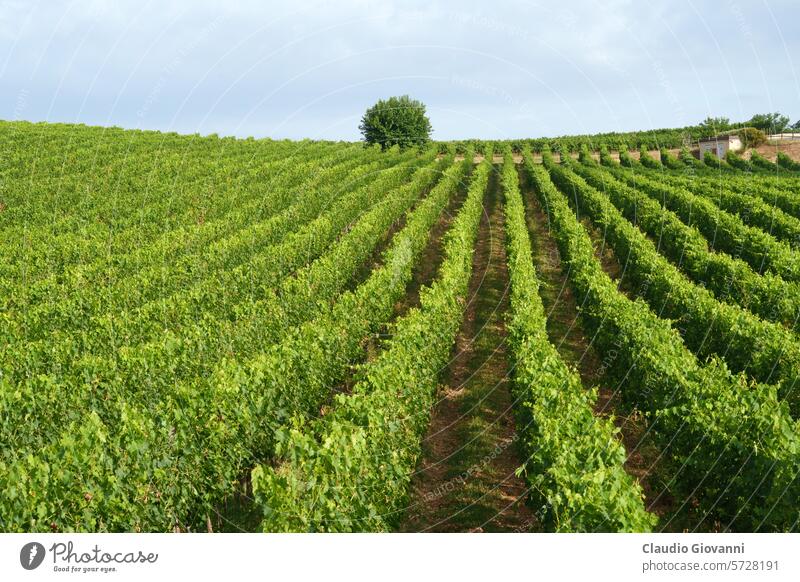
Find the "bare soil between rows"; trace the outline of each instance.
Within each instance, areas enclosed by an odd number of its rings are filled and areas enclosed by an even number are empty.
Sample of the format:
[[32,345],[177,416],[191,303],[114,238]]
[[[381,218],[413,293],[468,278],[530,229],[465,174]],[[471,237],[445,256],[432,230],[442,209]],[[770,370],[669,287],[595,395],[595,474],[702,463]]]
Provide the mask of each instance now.
[[508,284],[502,206],[495,172],[490,181],[474,257],[465,316],[439,395],[423,445],[423,457],[412,481],[409,505],[400,529],[404,531],[473,532],[507,532],[538,531],[539,525],[534,513],[525,503],[528,491],[526,483],[514,473],[522,463],[517,448],[512,399],[509,388],[509,365],[504,317],[508,304]]

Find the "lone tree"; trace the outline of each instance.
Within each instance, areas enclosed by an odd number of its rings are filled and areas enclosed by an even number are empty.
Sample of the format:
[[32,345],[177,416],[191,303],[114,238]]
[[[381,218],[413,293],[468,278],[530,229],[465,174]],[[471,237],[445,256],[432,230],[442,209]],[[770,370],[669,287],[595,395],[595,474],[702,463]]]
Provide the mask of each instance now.
[[359,127],[367,144],[380,144],[382,148],[386,149],[396,144],[402,147],[423,145],[430,141],[431,125],[425,113],[425,105],[405,95],[400,97],[392,97],[386,100],[380,100],[366,111]]

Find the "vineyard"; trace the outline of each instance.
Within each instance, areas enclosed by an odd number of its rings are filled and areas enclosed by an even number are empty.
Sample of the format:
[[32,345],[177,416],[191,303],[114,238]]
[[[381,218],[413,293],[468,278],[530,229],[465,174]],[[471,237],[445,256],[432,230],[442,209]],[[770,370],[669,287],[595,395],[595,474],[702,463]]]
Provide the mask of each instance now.
[[689,152],[632,155],[569,145],[561,151],[488,142],[400,149],[341,142],[247,140],[69,125],[1,122],[0,141],[0,532],[430,531],[633,532],[658,531],[796,531],[800,523],[800,166],[785,155],[772,162],[761,156],[695,159]]

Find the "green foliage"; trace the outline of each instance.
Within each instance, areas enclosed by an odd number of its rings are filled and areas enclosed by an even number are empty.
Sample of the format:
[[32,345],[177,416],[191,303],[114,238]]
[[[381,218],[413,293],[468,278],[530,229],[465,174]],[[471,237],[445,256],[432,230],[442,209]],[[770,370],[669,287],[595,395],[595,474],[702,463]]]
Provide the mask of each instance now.
[[[511,288],[508,327],[514,366],[513,390],[522,445],[527,460],[523,469],[537,503],[544,508],[542,519],[548,529],[555,531],[650,531],[656,522],[655,516],[646,512],[643,506],[641,488],[623,468],[627,454],[617,438],[618,431],[610,420],[597,417],[593,412],[597,389],[585,390],[576,371],[568,368],[548,339],[545,310],[538,293],[539,285],[533,265],[530,242],[516,168],[510,154],[505,154],[502,177],[506,216],[506,239]],[[533,171],[533,162],[529,153],[524,155],[527,171]]]
[[[778,133],[788,128],[789,118],[778,113],[756,114],[749,121],[737,123],[731,123],[729,119],[724,117],[708,117],[698,126],[700,137],[713,137],[722,134],[732,132],[741,134],[742,131],[748,132],[747,139],[748,147],[755,147],[764,141],[757,143],[758,135],[764,136],[764,132],[773,133]],[[752,133],[756,129],[761,133]]]
[[[700,179],[689,179],[677,176],[658,177],[662,182],[662,187],[673,186],[687,189],[715,203],[721,209],[736,216],[745,224],[759,228],[776,239],[794,247],[800,245],[800,219],[781,208],[782,199],[768,190],[764,189],[764,185],[751,176],[727,175],[723,180],[716,177],[697,177]],[[787,206],[791,212],[792,207]]]
[[624,172],[604,173],[592,172],[580,166],[577,171],[592,185],[606,194],[611,202],[632,222],[659,243],[659,251],[675,263],[695,281],[712,291],[718,299],[740,304],[763,318],[793,326],[800,313],[800,284],[787,282],[769,273],[760,274],[739,258],[734,258],[723,252],[713,252],[708,242],[697,229],[684,224],[675,213],[661,206],[661,197],[649,196],[642,190],[649,187],[651,192],[660,192],[667,195],[674,186],[672,180],[681,180],[680,185],[692,184],[707,191],[716,188],[714,184],[658,174],[659,186],[656,190],[641,173]]
[[652,158],[646,148],[643,145],[640,149],[639,163],[643,166],[647,168],[658,169],[662,167],[660,160]]
[[[661,148],[678,148],[690,142],[695,142],[701,138],[717,134],[722,131],[742,126],[744,124],[731,124],[726,118],[717,118],[725,124],[687,126],[682,128],[666,128],[643,131],[618,133],[614,132],[568,136],[507,140],[495,143],[497,149],[509,146],[516,152],[532,151],[539,154],[547,146],[553,151],[579,152],[582,145],[586,144],[590,149],[595,150],[605,147],[613,151],[625,149],[638,149],[643,146],[649,150],[657,150]],[[479,148],[480,140],[470,139],[454,142],[460,149],[469,146]]]
[[[675,474],[667,486],[676,498],[692,498],[708,516],[719,520],[728,528],[747,531],[790,531],[800,516],[794,501],[800,493],[800,483],[796,480],[800,459],[795,425],[778,399],[774,386],[751,386],[743,376],[734,376],[716,359],[702,367],[667,320],[660,319],[640,300],[632,301],[621,294],[595,257],[592,241],[569,207],[566,197],[556,190],[544,170],[535,167],[532,177],[542,206],[548,213],[572,287],[582,306],[581,314],[592,333],[593,343],[608,362],[608,374],[620,381],[623,400],[644,410],[651,421],[647,432],[668,455]],[[567,170],[547,163],[547,170],[562,190],[573,195],[575,186]]]
[[[615,132],[529,139],[518,139],[495,142],[495,148],[511,147],[514,152],[541,152],[546,147],[555,152],[563,151],[569,153],[580,152],[584,145],[594,151],[604,148],[615,151],[644,148],[649,151],[653,150],[682,148],[701,139],[732,132],[737,133],[744,132],[743,140],[749,145],[745,147],[755,147],[761,143],[759,136],[765,131],[777,131],[769,127],[780,127],[782,119],[779,114],[769,114],[765,116],[754,116],[755,124],[752,120],[747,122],[731,122],[727,117],[708,117],[697,125],[678,128],[666,128],[643,131],[620,133]],[[460,154],[467,147],[472,147],[479,151],[481,147],[481,140],[471,139],[446,143],[455,144]],[[768,118],[766,125],[763,121]]]
[[751,127],[759,129],[763,132],[772,133],[780,133],[789,128],[790,118],[777,112],[774,113],[756,114],[746,123]]
[[482,141],[476,149],[476,151],[482,154],[491,161],[495,151],[496,151],[497,143],[493,141]]
[[586,144],[582,144],[580,148],[578,160],[583,163],[594,161],[593,160],[590,150]]
[[752,151],[750,159],[751,167],[755,168],[774,172],[778,170],[777,164],[770,161],[756,151]]
[[[665,207],[673,211],[686,223],[694,226],[710,240],[714,241],[715,249],[724,251],[741,258],[759,272],[766,271],[782,277],[787,281],[800,281],[800,255],[794,252],[791,244],[780,240],[761,229],[746,224],[737,214],[721,210],[712,200],[705,196],[699,196],[684,188],[668,187],[662,182],[639,177],[634,183],[654,199],[661,201]],[[738,208],[740,213],[750,212],[750,204],[746,198],[727,196],[729,208]]]
[[701,133],[701,137],[713,137],[731,128],[731,124],[729,118],[723,117],[713,117],[709,116],[700,123],[698,127],[699,127]]
[[744,149],[754,148],[766,143],[767,137],[763,130],[755,127],[746,127],[736,131],[740,138]]
[[447,363],[455,337],[461,323],[472,266],[472,253],[482,212],[483,195],[491,168],[490,162],[482,162],[475,171],[466,199],[444,241],[445,259],[432,286],[422,289],[419,308],[410,310],[393,328],[392,336],[377,359],[363,367],[351,394],[337,396],[332,411],[320,419],[310,422],[297,421],[292,429],[279,433],[279,465],[258,466],[253,472],[253,484],[256,501],[265,511],[262,526],[265,531],[385,531],[395,525],[406,498],[406,491],[421,451],[421,442],[434,401],[438,373]]
[[660,160],[662,165],[667,168],[674,170],[683,168],[684,164],[676,158],[669,153],[664,147],[660,151]]
[[[243,140],[61,125],[0,122],[0,181],[0,344],[0,531],[159,531],[204,529],[208,514],[241,488],[240,479],[250,467],[266,529],[385,530],[403,507],[435,391],[437,371],[446,363],[463,311],[483,191],[492,169],[486,162],[473,170],[472,149],[455,142],[422,151],[305,141]],[[676,169],[669,155],[651,171],[621,152],[623,170],[607,152],[624,141],[617,135],[599,143],[601,168],[579,137],[551,142],[565,153],[563,167],[554,167],[548,140],[516,140],[507,147],[539,147],[551,176],[606,230],[647,300],[675,322],[657,319],[640,301],[628,302],[602,273],[586,235],[545,170],[526,156],[525,165],[550,216],[576,293],[587,300],[582,312],[621,384],[626,405],[647,411],[650,431],[674,464],[673,496],[697,494],[701,509],[734,528],[785,530],[797,523],[797,436],[780,395],[797,411],[797,335],[765,320],[793,326],[800,309],[800,204],[796,163],[779,153],[777,167],[754,154],[744,174],[727,163]],[[646,530],[652,522],[641,506],[641,491],[622,469],[623,452],[610,422],[591,414],[596,392],[585,389],[547,341],[515,171],[506,152],[503,170],[512,301],[509,323],[515,366],[514,385],[528,480],[545,511],[545,526],[554,530]],[[446,256],[435,283],[421,294],[421,305],[397,322],[378,356],[357,369],[350,394],[331,395],[364,356],[365,339],[385,330],[429,240],[429,232],[468,173],[474,173],[466,201],[445,240]],[[682,342],[709,356],[721,355],[731,368],[776,385],[758,385],[731,374],[716,358],[704,367]],[[652,135],[641,133],[630,146],[649,145]],[[488,157],[499,143],[475,142]],[[452,164],[456,151],[467,154],[464,163]],[[623,216],[659,244],[655,248]],[[572,161],[567,152],[578,151],[583,164]]]
[[[758,198],[786,214],[800,219],[800,199],[795,193],[798,186],[795,175],[785,174],[777,175],[771,171],[769,175],[754,173],[744,175],[738,172],[729,172],[719,172],[703,173],[701,183],[708,185],[711,180],[717,188],[725,188],[738,193]],[[792,246],[798,246],[799,242],[795,241]],[[779,213],[777,220],[781,221]],[[766,230],[772,231],[772,227]]]
[[800,163],[795,161],[783,152],[778,152],[777,157],[777,164],[781,167],[789,170],[796,171],[800,171]]
[[632,157],[627,149],[622,149],[619,151],[620,161],[620,165],[624,167],[636,167],[642,165]]
[[[321,167],[314,169],[314,177],[300,195],[292,188],[283,188],[279,176],[273,181],[280,193],[273,200],[276,210],[284,209],[264,220],[247,221],[247,212],[254,213],[253,208],[248,206],[244,214],[229,218],[233,227],[222,220],[204,223],[194,230],[206,234],[199,240],[208,242],[205,256],[198,256],[191,245],[180,246],[180,237],[187,238],[197,232],[178,229],[147,249],[153,253],[117,254],[111,268],[120,275],[118,280],[84,290],[79,294],[67,292],[69,298],[61,301],[61,306],[43,301],[24,314],[44,333],[54,328],[86,331],[72,339],[81,341],[77,349],[103,350],[108,348],[114,333],[123,333],[131,341],[145,341],[160,319],[168,316],[175,326],[189,325],[202,313],[224,313],[229,302],[238,302],[246,295],[251,302],[262,299],[262,291],[248,284],[253,270],[262,273],[262,283],[275,282],[304,261],[316,257],[361,210],[364,203],[374,198],[369,186],[392,175],[397,181],[408,177],[414,168],[407,163],[413,158],[389,156],[384,163],[371,152],[364,159],[355,151],[352,159],[346,159],[328,169]],[[76,283],[100,282],[109,275],[104,260],[82,268]],[[102,304],[123,313],[115,317],[113,329],[83,310],[80,306]],[[40,281],[37,290],[57,292],[57,276]],[[173,258],[175,262],[165,282],[163,274],[163,255]],[[197,279],[197,271],[202,268],[209,272],[219,271],[217,276]],[[160,293],[170,295],[174,301],[166,306],[157,300]],[[340,205],[341,214],[331,213],[329,207],[334,201]],[[352,191],[343,195],[341,181],[345,179]],[[274,261],[272,253],[282,252],[283,262]],[[73,314],[66,320],[64,312],[65,302]],[[305,171],[312,172],[311,165],[302,164]],[[232,236],[220,236],[234,228]],[[334,181],[323,184],[319,180]]]
[[626,265],[625,277],[638,288],[649,304],[663,316],[676,321],[681,329],[684,342],[702,358],[715,354],[724,359],[734,371],[743,371],[758,381],[779,383],[781,395],[788,394],[790,404],[795,412],[800,412],[800,398],[793,389],[800,379],[800,345],[791,332],[779,324],[762,321],[738,305],[718,302],[706,288],[694,284],[660,254],[653,243],[613,205],[605,194],[608,187],[615,188],[613,180],[609,183],[599,171],[587,172],[590,180],[604,192],[592,188],[578,176],[568,175],[583,214],[587,214],[602,231],[615,253]]
[[[360,347],[362,335],[350,339],[340,330],[355,314],[368,313],[379,319],[403,291],[421,243],[402,244],[389,268],[362,291],[341,297],[333,311],[327,306],[353,278],[393,222],[437,179],[431,152],[422,157],[392,152],[383,162],[372,150],[347,149],[314,167],[290,159],[285,168],[298,186],[284,186],[280,172],[273,179],[275,209],[285,197],[286,211],[259,223],[250,207],[241,218],[245,221],[221,246],[205,245],[207,274],[196,271],[197,289],[180,282],[180,262],[170,266],[179,286],[170,288],[171,278],[163,275],[157,280],[165,296],[141,313],[115,313],[111,345],[77,344],[96,334],[73,332],[66,323],[82,327],[108,321],[101,310],[107,303],[78,305],[47,324],[57,326],[46,342],[14,337],[2,365],[16,387],[12,401],[2,400],[4,431],[14,425],[17,447],[2,450],[2,490],[13,486],[26,494],[2,498],[3,529],[49,529],[52,521],[60,530],[171,530],[176,524],[184,528],[204,527],[205,516],[229,494],[257,451],[269,451],[273,434],[268,428],[282,424],[285,412],[304,401],[278,398],[270,414],[254,390],[275,362],[278,380],[271,388],[289,387],[302,371],[302,385],[310,391],[319,374],[327,374]],[[335,333],[334,356],[310,348],[327,333]],[[121,286],[120,300],[134,301],[142,284],[134,279]],[[174,315],[185,318],[179,333],[163,327]],[[10,327],[19,334],[40,333],[49,327]],[[196,223],[184,233],[184,238],[203,231],[210,222]],[[23,420],[27,415],[49,419],[47,428]],[[65,295],[75,301],[94,292],[89,286],[85,292]],[[259,204],[271,207],[265,191],[256,194]],[[86,433],[90,446],[75,441],[73,435]],[[296,332],[292,326],[312,318],[319,325],[305,324]],[[309,149],[308,157],[326,160],[319,150]],[[222,293],[213,291],[219,276],[224,280]],[[379,323],[364,316],[353,329],[366,320],[371,329]],[[53,500],[48,509],[34,502],[44,498]],[[80,279],[62,278],[58,285],[76,284]],[[297,230],[274,240],[283,227]],[[98,460],[95,464],[83,463],[81,453]],[[5,299],[18,300],[24,295],[12,293]],[[100,257],[109,251],[107,235]],[[54,163],[63,164],[63,154],[54,156]],[[106,283],[100,298],[110,297]],[[118,345],[130,333],[130,345]],[[39,365],[43,372],[26,378]],[[260,246],[258,240],[279,242]],[[24,454],[36,450],[33,461]],[[32,310],[14,311],[25,317]],[[145,325],[147,312],[154,324]]]
[[367,144],[377,144],[386,149],[396,144],[402,147],[417,146],[422,146],[430,141],[431,125],[426,113],[425,106],[419,101],[405,95],[398,97],[391,97],[386,100],[380,100],[366,111],[362,118],[359,128]]
[[730,149],[726,151],[725,160],[729,166],[738,170],[749,172],[753,170],[749,162],[743,158],[737,153]]
[[689,167],[700,168],[704,166],[703,162],[695,157],[687,147],[683,147],[680,152],[679,159],[684,165]]
[[[754,116],[757,126],[752,121],[744,122],[731,122],[727,117],[708,117],[697,125],[678,128],[667,128],[633,132],[620,133],[614,132],[568,136],[507,140],[495,143],[495,147],[500,148],[510,146],[514,152],[532,151],[539,154],[547,146],[553,151],[580,152],[582,146],[586,145],[593,150],[598,150],[604,147],[613,151],[644,148],[649,151],[663,149],[678,149],[701,139],[748,128],[753,128],[765,131],[778,131],[769,128],[781,126],[782,117],[778,114],[769,114],[765,116]],[[480,149],[480,140],[472,139],[453,142],[461,150],[468,145]],[[748,137],[748,144],[752,141],[757,146],[757,134]],[[765,127],[761,127],[763,118],[770,118]]]
[[731,169],[727,162],[723,159],[721,159],[716,155],[709,151],[705,151],[703,157],[703,161],[705,165],[711,168],[718,169]]
[[600,160],[600,164],[611,167],[619,165],[617,161],[612,158],[608,150],[605,146],[601,146],[599,153]]

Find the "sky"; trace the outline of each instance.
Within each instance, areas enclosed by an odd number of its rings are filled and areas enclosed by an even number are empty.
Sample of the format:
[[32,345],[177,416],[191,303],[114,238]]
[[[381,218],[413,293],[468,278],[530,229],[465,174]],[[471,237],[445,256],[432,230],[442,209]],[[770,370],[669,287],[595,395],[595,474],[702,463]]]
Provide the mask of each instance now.
[[363,111],[380,98],[407,94],[425,103],[437,139],[505,139],[675,127],[695,124],[709,115],[744,120],[758,112],[779,111],[800,120],[800,7],[795,0],[639,1],[618,0],[536,1],[339,0],[335,2],[163,0],[73,1],[0,0],[0,119],[81,123],[191,133],[281,138],[359,139],[358,124]]

